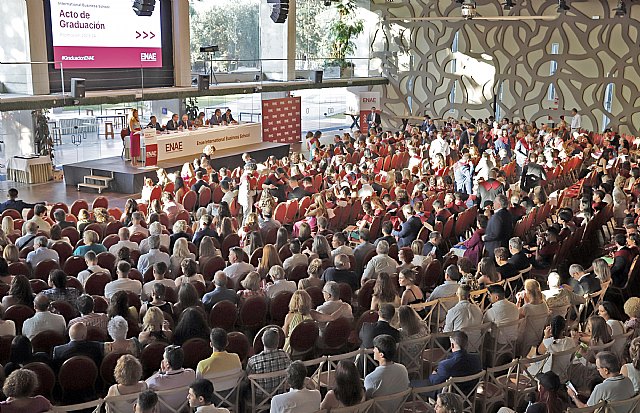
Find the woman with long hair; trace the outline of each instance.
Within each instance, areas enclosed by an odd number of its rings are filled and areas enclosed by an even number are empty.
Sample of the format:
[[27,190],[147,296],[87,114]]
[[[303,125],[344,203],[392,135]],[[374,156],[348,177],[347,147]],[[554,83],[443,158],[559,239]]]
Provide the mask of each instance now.
[[263,252],[262,257],[258,266],[256,270],[263,278],[267,275],[270,269],[275,266],[282,266],[282,263],[276,250],[274,245],[268,244],[263,247]]
[[414,263],[413,265],[414,255],[413,251],[411,247],[402,247],[398,252],[398,260],[400,264],[397,269],[398,274],[404,270],[411,270],[415,267]]
[[292,332],[296,326],[305,320],[312,320],[311,313],[312,302],[311,298],[307,292],[303,290],[296,290],[291,297],[289,305],[289,311],[285,318],[283,329],[286,337],[284,348],[284,351],[291,353],[290,338]]
[[192,307],[198,308],[204,315],[204,307],[200,299],[197,291],[195,287],[190,283],[182,283],[178,290],[178,300],[173,306],[173,313],[175,316],[175,320],[179,319],[181,313],[186,309]]
[[174,192],[176,201],[180,203],[181,203],[184,196],[188,190],[185,186],[184,180],[181,176],[177,175],[176,175],[174,183],[175,183],[174,188]]
[[[556,315],[551,320],[550,324],[545,327],[543,339],[537,348],[538,354],[552,354],[567,350],[576,346],[577,344],[575,339],[565,336],[566,322],[563,316]],[[541,371],[545,372],[550,370],[552,366],[552,358],[550,357],[545,362],[544,366]],[[564,366],[565,370],[569,366]],[[530,369],[529,372],[536,368]]]
[[236,232],[234,230],[232,221],[230,217],[224,217],[220,222],[218,229],[217,227],[217,232],[219,235],[219,240],[222,242],[227,236],[232,234]]
[[3,249],[3,257],[7,262],[9,264],[17,262],[20,262],[19,254],[19,250],[16,245],[10,244]]
[[330,245],[326,238],[322,235],[315,235],[311,248],[310,259],[319,258],[324,261],[330,259],[332,250]]
[[496,268],[494,258],[485,257],[480,260],[478,264],[478,269],[477,273],[476,278],[481,286],[484,286],[496,283],[500,281],[502,277]]
[[[572,336],[577,339],[582,343],[590,347],[593,346],[600,346],[608,343],[612,341],[612,338],[609,327],[605,320],[601,316],[595,315],[591,315],[587,321],[586,327],[584,332],[572,332]],[[579,350],[590,363],[595,363],[595,353],[583,347]]]
[[242,244],[241,246],[245,245],[247,236],[252,232],[259,232],[260,230],[258,214],[254,212],[250,212],[246,217],[243,225],[238,231],[238,235],[240,236]]
[[131,160],[132,166],[136,167],[138,162],[137,158],[139,157],[141,152],[140,147],[141,132],[142,130],[137,109],[133,109],[129,120],[130,140],[130,148],[129,153]]
[[184,310],[179,321],[175,327],[173,333],[173,343],[177,345],[181,345],[188,340],[192,338],[201,338],[208,341],[209,339],[210,329],[205,318],[204,312],[195,307],[189,307]]
[[415,284],[416,278],[416,274],[413,270],[409,269],[405,269],[400,272],[398,279],[400,287],[404,288],[401,299],[401,305],[409,305],[423,303],[425,299],[424,295],[419,287]]
[[153,306],[153,307],[148,308],[143,318],[142,330],[137,338],[143,347],[155,341],[160,341],[170,343],[171,341],[172,333],[165,321],[163,311],[158,307]]
[[183,238],[180,238],[176,240],[173,248],[173,252],[170,258],[170,270],[172,275],[174,279],[180,276],[182,272],[181,265],[184,259],[191,259],[195,261],[195,254],[190,252],[187,239]]
[[126,227],[131,225],[132,214],[139,211],[137,202],[134,199],[130,198],[126,200],[123,213],[120,220],[124,225]]
[[244,248],[243,249],[249,257],[259,248],[264,246],[263,240],[259,230],[257,231],[253,231],[247,234]]
[[611,280],[611,271],[609,266],[605,260],[601,258],[597,258],[592,262],[593,272],[598,279],[603,283]]
[[303,279],[299,280],[298,285],[298,289],[306,289],[312,286],[316,286],[322,288],[324,281],[320,278],[324,270],[322,264],[322,260],[317,258],[310,261],[307,270],[308,277]]
[[547,319],[543,317],[549,313],[548,307],[544,299],[539,282],[533,279],[527,279],[524,283],[524,291],[519,292],[516,296],[517,298],[517,305],[519,309],[520,318],[524,318],[528,321],[520,323],[519,332],[519,338],[521,345],[521,355],[525,356],[528,352],[531,346],[538,345],[540,341],[541,333],[544,329]]
[[328,212],[326,206],[326,201],[321,193],[317,193],[312,196],[312,202],[305,212],[305,218],[301,221],[295,223],[293,229],[293,235],[295,236],[299,235],[300,225],[305,221],[310,227],[312,233],[317,229],[317,218],[322,217],[328,218]]
[[250,271],[247,275],[240,283],[243,289],[239,290],[237,294],[240,301],[240,305],[248,298],[256,296],[265,297],[265,292],[261,285],[262,279],[259,273],[255,271]]
[[630,363],[624,364],[621,369],[620,373],[624,376],[629,378],[633,384],[635,393],[636,392],[637,394],[640,390],[640,338],[634,338],[631,342],[629,348],[629,355]]
[[8,294],[2,298],[2,308],[6,310],[10,306],[19,304],[28,306],[29,308],[33,307],[33,293],[29,279],[25,276],[20,274],[15,276],[11,282]]
[[328,410],[356,405],[364,401],[365,395],[364,389],[358,368],[353,361],[347,360],[341,360],[336,367],[335,374],[335,384],[333,389],[329,390],[323,400],[320,406],[320,410]]
[[191,258],[185,258],[180,262],[180,267],[182,271],[182,275],[176,278],[174,281],[176,285],[176,288],[180,288],[182,284],[189,283],[199,282],[206,285],[206,282],[203,275],[197,272],[198,268],[197,262]]
[[[398,309],[398,319],[400,327],[399,329],[400,333],[401,341],[408,341],[426,337],[429,332],[429,328],[423,320],[413,308],[408,305],[401,305]],[[410,360],[414,360],[420,355],[424,348],[424,341],[407,345],[404,352],[400,356],[400,363],[410,364]]]
[[137,324],[138,317],[137,316],[137,311],[134,307],[130,307],[128,297],[126,291],[116,291],[111,298],[109,305],[107,309],[107,315],[109,319],[113,318],[116,316],[120,316],[126,319],[130,323]]
[[373,293],[370,310],[374,311],[378,311],[381,305],[388,303],[396,307],[400,306],[401,300],[397,292],[396,287],[389,274],[385,272],[378,273],[378,275],[373,288]]
[[282,226],[278,229],[277,233],[275,246],[277,251],[281,251],[280,250],[283,246],[288,244],[289,240],[289,233],[286,227]]

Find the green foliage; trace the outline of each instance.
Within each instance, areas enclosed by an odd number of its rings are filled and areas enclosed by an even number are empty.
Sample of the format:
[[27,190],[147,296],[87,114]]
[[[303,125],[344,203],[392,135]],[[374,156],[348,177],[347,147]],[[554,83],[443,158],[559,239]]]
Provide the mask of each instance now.
[[318,16],[329,9],[319,0],[306,0],[304,1],[298,1],[296,5],[296,52],[299,59],[305,56],[308,58],[315,58],[325,56],[325,45],[329,42],[327,36],[328,36],[326,28]]
[[[226,2],[215,2],[211,8],[203,12],[195,12],[193,5],[190,10],[191,18],[191,38],[190,45],[192,60],[206,60],[208,56],[201,54],[199,48],[205,45],[218,45],[220,50],[213,59],[218,59],[227,57],[233,59],[253,59],[258,60],[260,56],[259,2],[238,2],[228,1]],[[220,62],[214,64],[220,70],[231,70],[236,67],[230,66],[226,67]],[[240,62],[241,66],[252,66],[251,62]]]
[[331,43],[330,56],[334,59],[333,64],[338,65],[344,68],[346,67],[353,66],[353,64],[345,60],[346,56],[355,52],[356,47],[353,40],[364,31],[364,20],[356,18],[358,8],[354,0],[342,0],[336,4],[335,8],[338,13],[338,18],[333,21],[329,28],[329,40]]

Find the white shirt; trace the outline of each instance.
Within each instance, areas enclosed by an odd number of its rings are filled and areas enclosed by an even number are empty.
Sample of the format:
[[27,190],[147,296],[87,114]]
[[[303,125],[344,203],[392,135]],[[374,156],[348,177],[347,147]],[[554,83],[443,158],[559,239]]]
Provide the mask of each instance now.
[[117,278],[119,279],[110,282],[105,285],[104,295],[107,299],[111,299],[114,294],[119,291],[130,291],[140,296],[142,288],[142,284],[137,280],[127,279]]
[[368,263],[363,273],[363,277],[370,279],[374,279],[381,272],[385,272],[389,274],[395,274],[398,263],[394,259],[385,254],[378,254],[371,259]]
[[290,389],[288,393],[280,394],[273,397],[270,406],[270,413],[312,413],[318,411],[320,408],[321,396],[319,390],[312,390],[304,388],[299,390],[295,389]]
[[[487,322],[491,322],[495,324],[501,324],[515,321],[519,319],[519,310],[516,304],[510,302],[505,299],[503,299],[492,304],[492,305],[485,313],[483,321]],[[499,341],[502,345],[506,340],[516,340],[518,333],[518,325],[513,325],[515,326],[504,329]]]
[[156,262],[164,262],[170,268],[170,258],[169,254],[163,252],[158,249],[154,249],[139,257],[139,259],[137,268],[141,274],[144,274],[148,268],[153,266]]
[[235,280],[247,274],[252,271],[255,271],[255,267],[248,263],[244,262],[239,262],[232,264],[224,269],[225,275],[229,278]]
[[128,249],[132,250],[138,250],[139,248],[138,244],[132,241],[126,240],[120,240],[119,242],[113,245],[109,248],[109,252],[115,256],[117,257],[118,251],[124,247],[130,248]]
[[344,254],[348,256],[353,256],[354,254],[353,250],[350,246],[342,245],[333,250],[332,250],[331,254],[332,258],[334,258],[338,255],[340,254]]
[[467,327],[477,326],[481,324],[483,315],[482,310],[476,305],[465,300],[459,302],[447,312],[443,332],[457,331]]
[[129,228],[130,234],[139,233],[140,233],[146,236],[149,236],[149,230],[140,225],[134,225],[132,224]]
[[77,278],[81,283],[84,287],[89,277],[94,273],[101,272],[110,273],[110,271],[97,265],[91,265],[93,266],[89,266],[87,270],[82,271],[78,274]]
[[577,114],[572,118],[571,123],[571,128],[572,130],[581,128],[581,115],[579,114]]
[[295,254],[290,257],[286,258],[283,263],[283,268],[286,270],[292,269],[299,265],[308,265],[308,257],[304,254],[299,253],[301,254]]
[[429,155],[432,160],[436,154],[440,153],[446,158],[450,153],[450,148],[449,144],[445,139],[441,137],[437,137],[431,144],[429,148]]
[[176,287],[174,280],[168,279],[163,279],[161,280],[153,280],[148,282],[143,285],[141,295],[141,300],[146,300],[151,297],[151,293],[155,284],[158,283],[163,284],[167,288],[175,289]]
[[[159,235],[160,239],[160,246],[164,246],[168,250],[170,246],[170,236],[166,234],[161,234]],[[148,239],[150,238],[146,238],[141,241],[139,246],[141,254],[145,254],[149,252]]]
[[24,321],[22,328],[22,334],[31,339],[39,333],[43,331],[50,330],[55,331],[61,334],[65,334],[66,325],[65,318],[61,315],[52,313],[48,311],[41,312],[36,312],[34,316]]
[[266,295],[270,298],[275,297],[278,293],[282,291],[286,291],[295,292],[297,289],[296,283],[294,281],[282,280],[276,280],[273,284],[267,285],[266,290]]
[[59,257],[58,253],[54,250],[44,247],[40,247],[35,250],[27,254],[26,262],[30,264],[33,269],[41,262],[48,259],[52,260],[59,263]]

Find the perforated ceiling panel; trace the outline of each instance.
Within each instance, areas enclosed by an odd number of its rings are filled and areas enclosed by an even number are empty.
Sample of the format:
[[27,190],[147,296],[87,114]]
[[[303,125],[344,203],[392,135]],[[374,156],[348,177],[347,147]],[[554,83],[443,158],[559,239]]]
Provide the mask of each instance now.
[[[425,112],[436,117],[487,117],[494,114],[493,101],[496,95],[498,115],[546,122],[551,115],[556,122],[561,114],[569,115],[570,108],[577,107],[583,116],[583,126],[593,130],[601,130],[609,123],[623,132],[637,134],[640,127],[640,38],[640,4],[626,0],[627,16],[614,17],[616,3],[602,0],[566,1],[572,10],[552,21],[432,21],[413,23],[387,21],[388,17],[460,16],[460,5],[450,0],[428,2],[411,0],[389,2],[377,0],[372,2],[371,9],[381,15],[381,24],[372,39],[372,56],[380,59],[382,70],[390,79],[390,85],[373,88],[381,91],[384,113],[421,115]],[[557,15],[558,1],[520,2],[510,11],[504,11],[498,1],[479,0],[476,9],[481,16],[512,15]]]

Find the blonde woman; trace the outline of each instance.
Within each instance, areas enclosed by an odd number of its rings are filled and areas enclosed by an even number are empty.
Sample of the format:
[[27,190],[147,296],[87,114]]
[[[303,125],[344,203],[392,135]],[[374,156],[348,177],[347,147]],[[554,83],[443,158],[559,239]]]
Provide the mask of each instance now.
[[188,223],[184,220],[178,220],[173,225],[172,229],[173,233],[170,237],[170,243],[169,250],[172,251],[174,247],[176,241],[181,238],[185,238],[187,241],[191,241],[192,237],[188,232]]
[[141,380],[143,371],[141,363],[132,355],[127,354],[120,357],[117,362],[114,371],[114,377],[117,383],[110,387],[105,400],[107,413],[114,413],[129,412],[133,411],[133,406],[134,400],[128,401],[109,402],[109,396],[118,396],[139,393],[147,389],[146,383]]
[[623,365],[620,372],[622,375],[629,378],[633,384],[635,393],[636,392],[637,394],[640,390],[640,338],[636,338],[631,341],[629,349],[629,354],[631,362]]
[[82,234],[86,226],[92,223],[89,212],[85,209],[81,209],[78,214],[77,229],[81,234]]
[[240,283],[243,289],[238,291],[237,294],[239,298],[241,304],[248,298],[256,296],[263,297],[265,296],[265,292],[261,285],[262,280],[259,274],[255,271],[250,271],[247,275]]
[[175,243],[173,249],[173,253],[170,259],[170,270],[172,274],[174,279],[181,275],[181,267],[183,260],[188,258],[194,260],[196,259],[195,254],[191,253],[189,249],[187,239],[183,238],[179,238]]
[[299,280],[298,285],[298,289],[306,289],[310,287],[315,286],[321,288],[323,287],[324,283],[320,278],[322,275],[324,270],[322,264],[322,259],[317,258],[310,261],[307,270],[308,277],[303,279]]
[[290,344],[290,337],[291,333],[297,325],[301,323],[305,320],[311,320],[311,310],[312,302],[311,298],[307,292],[303,290],[296,290],[292,296],[289,305],[289,313],[286,315],[283,328],[286,338],[283,350],[291,354],[292,350]]
[[99,243],[100,239],[99,235],[94,230],[88,230],[83,233],[83,238],[84,245],[77,247],[74,251],[73,256],[84,256],[88,251],[92,251],[96,253],[96,255],[102,252],[106,252],[107,250],[103,244]]
[[143,326],[138,338],[141,345],[145,346],[155,341],[159,341],[171,343],[172,333],[167,322],[165,322],[164,314],[160,308],[154,306],[149,308],[148,308],[143,318]]
[[133,109],[131,116],[129,120],[130,140],[130,148],[129,152],[131,160],[132,166],[137,166],[137,159],[140,155],[141,126],[139,118],[137,109]]
[[3,257],[7,262],[7,264],[15,263],[20,261],[19,256],[19,250],[16,245],[10,244],[3,249]]
[[530,321],[520,323],[519,336],[521,355],[524,356],[528,353],[530,348],[539,344],[542,334],[547,323],[547,318],[543,317],[549,314],[549,310],[543,296],[539,282],[533,279],[529,279],[524,282],[524,291],[517,293],[517,305],[519,309],[521,319],[526,318]]
[[14,227],[14,222],[13,218],[9,216],[5,216],[2,220],[2,222],[1,227],[5,234],[9,235],[16,232],[15,228]]
[[244,222],[244,225],[238,230],[238,234],[242,240],[241,247],[245,245],[247,235],[252,232],[256,231],[259,232],[260,230],[259,221],[257,213],[253,212],[248,214]]
[[593,271],[595,275],[600,281],[602,283],[606,282],[611,280],[611,271],[609,266],[605,260],[601,258],[598,258],[593,261],[592,265],[593,267]]

